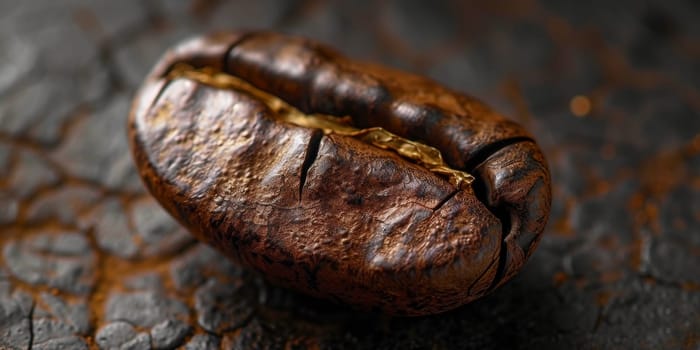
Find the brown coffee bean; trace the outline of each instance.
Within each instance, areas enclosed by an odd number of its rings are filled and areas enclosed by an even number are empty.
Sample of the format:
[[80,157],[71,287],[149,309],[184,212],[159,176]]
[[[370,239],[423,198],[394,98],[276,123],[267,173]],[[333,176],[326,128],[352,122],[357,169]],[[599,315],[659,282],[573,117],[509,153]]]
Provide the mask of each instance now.
[[314,41],[271,33],[220,33],[187,41],[166,54],[151,72],[135,99],[129,121],[131,145],[141,177],[157,200],[196,236],[241,263],[259,271],[271,281],[309,294],[368,309],[403,315],[423,315],[447,311],[485,295],[517,273],[536,246],[547,220],[551,200],[549,172],[543,155],[529,134],[519,125],[500,116],[479,101],[447,89],[428,79],[375,65],[353,61]]

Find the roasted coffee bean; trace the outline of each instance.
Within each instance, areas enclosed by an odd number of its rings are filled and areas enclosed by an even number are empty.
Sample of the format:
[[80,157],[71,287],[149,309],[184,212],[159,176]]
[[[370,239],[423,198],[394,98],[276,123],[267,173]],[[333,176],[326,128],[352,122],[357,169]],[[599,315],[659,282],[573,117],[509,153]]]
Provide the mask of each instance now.
[[139,172],[150,191],[167,210],[200,239],[211,244],[235,260],[262,273],[268,280],[310,294],[367,309],[402,315],[423,315],[446,311],[483,296],[515,275],[535,248],[546,223],[551,201],[549,174],[544,157],[531,136],[517,124],[502,117],[477,100],[448,89],[428,79],[384,67],[353,61],[322,45],[306,39],[265,32],[215,34],[190,40],[174,48],[159,61],[135,98],[129,121],[130,141]]

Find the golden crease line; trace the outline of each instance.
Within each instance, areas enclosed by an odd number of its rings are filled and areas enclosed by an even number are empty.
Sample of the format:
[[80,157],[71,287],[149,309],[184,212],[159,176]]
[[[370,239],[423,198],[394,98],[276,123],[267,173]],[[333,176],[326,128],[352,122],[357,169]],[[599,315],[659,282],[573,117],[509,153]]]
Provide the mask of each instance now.
[[259,99],[275,112],[277,118],[288,123],[304,127],[321,129],[326,135],[333,134],[352,137],[380,148],[390,150],[426,168],[432,172],[446,177],[451,184],[460,189],[466,189],[474,181],[474,177],[466,172],[451,168],[445,163],[439,150],[434,147],[400,137],[380,127],[358,129],[346,123],[352,118],[346,117],[339,117],[321,114],[306,114],[279,98],[257,88],[245,81],[234,76],[207,68],[196,69],[184,64],[175,65],[166,77],[169,80],[184,78],[221,89],[232,89],[242,91]]

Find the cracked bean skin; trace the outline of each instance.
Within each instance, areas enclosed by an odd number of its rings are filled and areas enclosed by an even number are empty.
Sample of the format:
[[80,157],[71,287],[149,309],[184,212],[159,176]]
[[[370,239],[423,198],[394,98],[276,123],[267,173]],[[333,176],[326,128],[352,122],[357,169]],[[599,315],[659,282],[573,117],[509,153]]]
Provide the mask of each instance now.
[[[551,201],[550,180],[545,158],[528,132],[473,98],[455,92],[425,78],[387,68],[351,60],[322,45],[306,39],[265,32],[211,34],[186,41],[165,54],[146,79],[134,101],[129,121],[129,142],[142,180],[161,205],[201,240],[212,245],[236,261],[262,273],[270,281],[318,297],[348,304],[361,309],[411,316],[440,313],[480,298],[516,275],[536,247],[547,220]],[[185,78],[166,78],[177,63],[223,72],[241,79],[308,114],[319,113],[341,117],[349,115],[357,128],[381,127],[397,135],[438,148],[449,166],[471,173],[477,178],[471,187],[459,189],[440,176],[391,152],[346,136],[335,135],[278,121],[272,108],[245,91],[218,88]]]

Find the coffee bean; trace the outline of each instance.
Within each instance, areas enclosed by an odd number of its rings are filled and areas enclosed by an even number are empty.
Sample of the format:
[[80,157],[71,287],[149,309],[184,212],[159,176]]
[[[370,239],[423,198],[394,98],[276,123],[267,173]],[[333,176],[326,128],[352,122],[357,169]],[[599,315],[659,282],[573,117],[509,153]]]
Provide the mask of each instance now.
[[242,264],[260,272],[271,281],[311,295],[353,305],[358,308],[402,315],[432,314],[452,309],[485,295],[515,275],[536,247],[549,215],[551,198],[549,172],[543,155],[530,135],[519,125],[499,115],[477,100],[446,88],[426,78],[348,59],[331,49],[310,40],[265,32],[219,33],[190,40],[174,48],[158,62],[134,100],[129,123],[131,145],[139,172],[147,187],[164,208],[198,237]]

